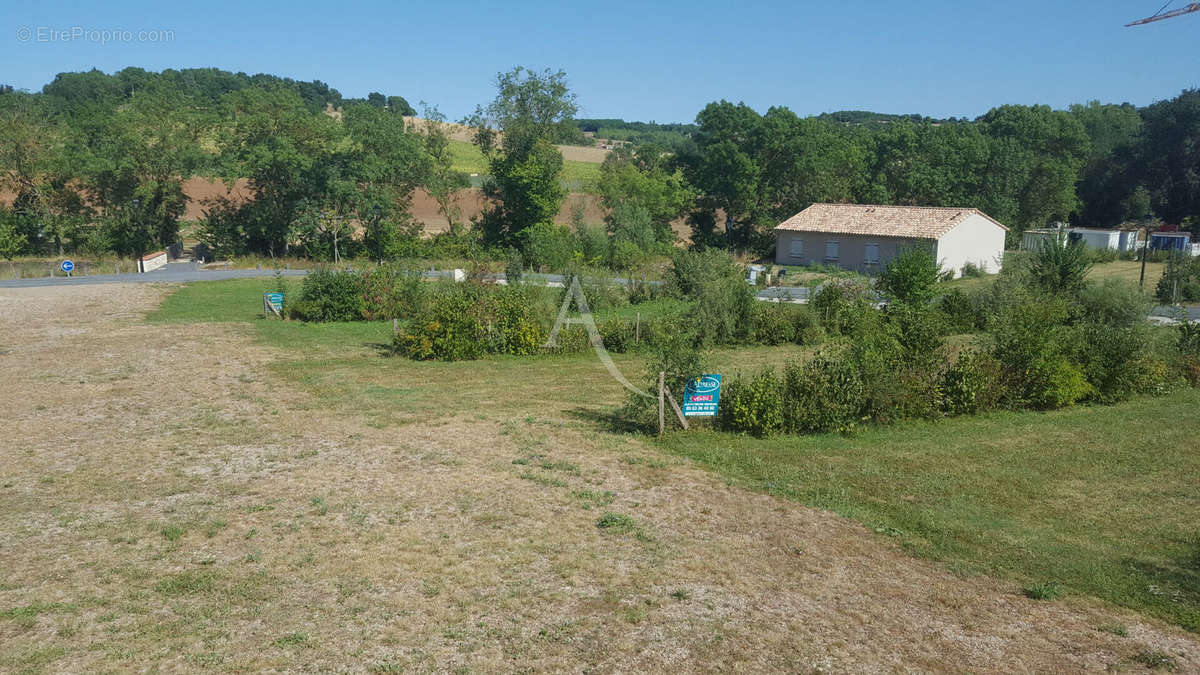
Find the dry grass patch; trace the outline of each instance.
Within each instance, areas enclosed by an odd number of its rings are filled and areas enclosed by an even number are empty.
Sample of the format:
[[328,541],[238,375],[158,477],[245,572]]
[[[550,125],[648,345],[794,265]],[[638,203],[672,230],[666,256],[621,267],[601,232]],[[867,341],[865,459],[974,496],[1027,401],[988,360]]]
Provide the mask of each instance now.
[[[162,291],[142,286],[0,291],[0,311],[22,320],[0,323],[6,376],[0,384],[8,418],[0,439],[5,468],[0,495],[0,645],[0,667],[15,670],[456,670],[990,670],[1083,670],[1130,663],[1136,645],[1162,651],[1184,670],[1200,663],[1195,637],[1144,618],[1086,603],[1044,603],[1022,598],[1016,586],[983,578],[957,578],[933,563],[917,561],[850,520],[729,485],[683,460],[667,459],[641,438],[599,432],[595,414],[621,397],[596,364],[580,359],[481,362],[475,369],[381,360],[365,346],[332,358],[332,343],[295,357],[259,340],[250,324],[141,324]],[[646,538],[597,526],[606,513],[628,517]],[[414,391],[379,400],[363,393],[371,385]],[[1094,628],[1108,621],[1128,626],[1129,639]],[[557,483],[522,479],[524,471]],[[127,369],[126,378],[95,376]]]

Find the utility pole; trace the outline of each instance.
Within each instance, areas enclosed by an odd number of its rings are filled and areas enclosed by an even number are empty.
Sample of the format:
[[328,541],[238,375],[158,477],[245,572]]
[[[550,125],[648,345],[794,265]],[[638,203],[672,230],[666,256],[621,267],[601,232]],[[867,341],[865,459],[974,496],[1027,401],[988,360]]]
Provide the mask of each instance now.
[[1144,291],[1144,285],[1147,256],[1151,230],[1149,224],[1144,227],[1145,231],[1145,238],[1143,246],[1139,284],[1139,289]]

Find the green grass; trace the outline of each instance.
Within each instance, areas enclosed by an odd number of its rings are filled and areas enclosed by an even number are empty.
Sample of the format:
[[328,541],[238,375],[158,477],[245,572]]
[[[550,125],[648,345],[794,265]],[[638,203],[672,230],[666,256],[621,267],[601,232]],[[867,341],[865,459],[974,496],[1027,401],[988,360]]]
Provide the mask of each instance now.
[[[1120,279],[1134,284],[1138,283],[1141,273],[1141,263],[1137,261],[1118,260],[1111,262],[1094,264],[1087,277],[1095,282],[1110,278]],[[954,288],[969,290],[988,287],[996,280],[997,275],[985,275],[980,277],[970,278],[962,278],[939,284],[939,288],[947,290]],[[1156,285],[1161,278],[1165,267],[1164,263],[1146,262],[1144,292],[1149,295],[1154,295]]]
[[[488,174],[488,166],[478,147],[466,141],[450,140],[450,149],[454,170],[482,176]],[[601,164],[592,162],[585,162],[564,160],[564,164],[561,178],[571,190],[576,191],[591,192],[595,183],[599,178]]]
[[896,539],[910,553],[939,560],[962,572],[995,574],[1043,591],[1088,594],[1171,621],[1200,632],[1200,460],[1193,421],[1200,404],[1200,390],[1187,390],[1169,397],[1140,399],[1112,407],[1083,407],[1047,413],[1002,413],[870,430],[857,436],[774,437],[764,440],[711,432],[672,435],[660,443],[665,451],[694,460],[745,486],[844,514]]
[[[777,495],[854,518],[918,556],[935,559],[960,572],[992,574],[1030,588],[1053,581],[1056,593],[1094,596],[1200,631],[1200,462],[1194,426],[1200,391],[1188,389],[1168,397],[1139,399],[1115,406],[1081,407],[1046,413],[1001,413],[867,430],[851,437],[831,435],[758,439],[706,431],[672,434],[656,445],[667,454],[688,458],[745,487]],[[389,323],[308,324],[261,319],[261,293],[274,282],[269,279],[190,283],[168,299],[150,320],[165,322],[234,321],[246,324],[259,342],[287,353],[270,367],[287,381],[313,395],[313,406],[363,416],[368,425],[385,427],[458,416],[502,422],[533,416],[602,431],[626,393],[590,352],[568,356],[498,357],[459,363],[421,362],[379,356],[392,331]],[[715,350],[704,355],[710,371],[729,375],[808,356],[809,348],[785,346]],[[564,487],[571,467],[555,465],[529,468],[527,480]],[[644,360],[637,354],[615,354],[617,367],[636,384],[644,380]],[[169,595],[196,592],[211,578],[167,580],[158,590]],[[667,467],[652,451],[639,451],[614,438],[627,462]],[[597,509],[607,506],[609,496],[578,491],[571,498]],[[655,303],[639,305],[649,315]]]
[[[147,316],[147,321],[159,323],[237,322],[263,319],[263,294],[274,290],[276,283],[268,271],[262,278],[198,282],[186,284],[166,298],[158,308]],[[288,285],[292,292],[299,292],[300,279],[288,278]]]

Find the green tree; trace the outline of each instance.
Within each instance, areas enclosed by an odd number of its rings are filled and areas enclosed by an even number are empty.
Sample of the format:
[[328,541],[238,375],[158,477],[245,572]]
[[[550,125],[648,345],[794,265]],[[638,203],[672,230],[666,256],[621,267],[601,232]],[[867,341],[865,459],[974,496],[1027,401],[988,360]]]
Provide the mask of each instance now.
[[200,142],[213,122],[197,104],[169,89],[155,88],[135,92],[126,104],[116,109],[87,140],[86,189],[92,202],[103,208],[110,226],[119,229],[129,227],[133,231],[116,233],[115,243],[126,253],[141,255],[154,246],[168,246],[178,239],[178,221],[186,210],[187,200],[181,183],[206,161]]
[[1001,221],[1015,225],[1017,231],[1030,227],[1042,226],[1053,220],[1065,221],[1079,207],[1074,185],[1089,151],[1089,140],[1082,124],[1068,112],[1051,110],[1048,106],[1005,105],[991,110],[979,120],[991,140],[988,164],[981,182],[983,191],[981,208]]
[[1036,286],[1047,292],[1067,294],[1075,294],[1085,287],[1086,277],[1093,265],[1083,244],[1077,241],[1070,241],[1064,233],[1060,232],[1057,236],[1043,237],[1029,261],[1030,280]]
[[286,255],[288,251],[288,233],[304,204],[324,203],[331,169],[337,165],[331,161],[334,149],[345,131],[335,119],[323,114],[313,115],[297,92],[282,88],[266,89],[254,87],[233,92],[225,98],[226,116],[232,121],[223,140],[222,155],[230,161],[231,178],[241,176],[248,178],[255,197],[240,213],[249,250],[274,255]]
[[678,169],[668,171],[661,147],[647,144],[634,151],[622,149],[610,153],[601,166],[601,174],[597,186],[603,204],[609,211],[608,222],[610,231],[615,235],[626,223],[631,212],[644,213],[653,231],[646,253],[655,248],[654,243],[673,244],[675,237],[670,223],[682,215],[694,201],[695,194]]
[[10,222],[0,223],[0,256],[7,260],[12,267],[12,260],[24,251],[28,243],[27,236],[19,232],[14,224]]
[[1114,226],[1128,220],[1141,220],[1149,215],[1148,192],[1143,200],[1139,194],[1137,203],[1128,201],[1137,188],[1136,179],[1131,170],[1143,125],[1141,115],[1131,104],[1112,105],[1090,100],[1086,105],[1071,105],[1070,112],[1083,126],[1090,140],[1090,151],[1080,173],[1077,191],[1081,204],[1077,222],[1086,225]]
[[936,293],[935,286],[942,272],[941,267],[929,248],[921,246],[912,246],[899,252],[893,260],[889,262],[877,280],[876,288],[894,303],[924,307],[933,299]]
[[483,185],[484,195],[492,202],[481,215],[480,224],[486,240],[498,244],[513,244],[525,229],[537,223],[549,223],[557,213],[567,192],[559,180],[564,160],[553,142],[579,130],[571,121],[577,109],[575,97],[568,89],[564,71],[536,73],[518,66],[514,70],[497,75],[497,97],[485,108],[479,107],[470,121],[476,129],[475,140],[488,162],[491,176]]
[[1156,103],[1143,110],[1144,125],[1143,142],[1137,161],[1138,182],[1149,189],[1154,212],[1167,222],[1180,223],[1186,218],[1200,216],[1200,88],[1183,91],[1177,98]]
[[415,130],[420,136],[425,162],[425,170],[421,184],[438,206],[439,212],[446,220],[449,231],[454,235],[461,234],[461,210],[457,204],[458,196],[462,190],[470,186],[469,177],[465,173],[454,169],[454,162],[450,139],[446,131],[445,118],[436,108],[426,105],[423,114],[424,122],[414,123]]

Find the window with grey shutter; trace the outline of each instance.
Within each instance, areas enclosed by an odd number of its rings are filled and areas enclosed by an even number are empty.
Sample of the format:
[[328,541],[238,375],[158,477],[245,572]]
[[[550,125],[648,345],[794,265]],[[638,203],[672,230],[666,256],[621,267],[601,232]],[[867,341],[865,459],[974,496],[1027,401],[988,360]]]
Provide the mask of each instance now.
[[836,241],[827,241],[825,247],[825,259],[830,260],[837,260],[839,255],[839,243]]
[[864,262],[868,264],[879,264],[879,244],[866,244],[864,251]]
[[798,238],[790,240],[790,256],[794,258],[800,258],[803,254],[803,240]]

